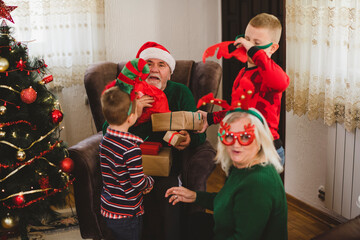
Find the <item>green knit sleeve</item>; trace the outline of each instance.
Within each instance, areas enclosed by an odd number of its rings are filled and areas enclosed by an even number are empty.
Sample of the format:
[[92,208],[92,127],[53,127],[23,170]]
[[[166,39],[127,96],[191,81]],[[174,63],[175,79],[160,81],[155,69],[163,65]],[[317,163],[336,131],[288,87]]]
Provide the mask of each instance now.
[[211,193],[199,191],[196,191],[197,196],[196,199],[195,203],[209,210],[213,211],[214,207],[214,200],[217,194],[218,193]]

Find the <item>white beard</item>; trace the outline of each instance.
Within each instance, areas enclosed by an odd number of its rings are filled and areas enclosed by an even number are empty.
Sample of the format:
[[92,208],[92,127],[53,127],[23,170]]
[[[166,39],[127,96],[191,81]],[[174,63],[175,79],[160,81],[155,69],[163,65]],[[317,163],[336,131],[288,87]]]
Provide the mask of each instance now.
[[160,77],[155,74],[153,75],[149,75],[149,76],[146,80],[146,82],[150,85],[154,86],[161,90],[162,84],[161,85],[161,80],[156,79],[150,79],[150,76],[155,76],[159,78],[160,79]]

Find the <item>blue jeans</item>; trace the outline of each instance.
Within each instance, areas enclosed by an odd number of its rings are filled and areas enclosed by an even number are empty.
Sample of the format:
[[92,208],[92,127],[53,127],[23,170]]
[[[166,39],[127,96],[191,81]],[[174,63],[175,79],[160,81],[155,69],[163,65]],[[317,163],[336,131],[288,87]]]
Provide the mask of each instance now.
[[277,152],[281,159],[281,165],[284,166],[285,160],[285,154],[284,149],[285,148],[281,147],[277,149]]
[[106,224],[108,227],[112,232],[116,240],[138,240],[141,238],[142,226],[142,216],[136,216],[134,217],[118,219],[113,219],[105,218],[106,222]]

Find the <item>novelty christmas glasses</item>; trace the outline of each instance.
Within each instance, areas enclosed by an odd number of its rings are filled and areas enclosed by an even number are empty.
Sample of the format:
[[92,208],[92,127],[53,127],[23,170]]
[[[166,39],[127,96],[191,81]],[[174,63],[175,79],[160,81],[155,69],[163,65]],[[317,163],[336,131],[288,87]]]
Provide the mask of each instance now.
[[254,130],[255,130],[255,126],[250,124],[244,126],[245,130],[246,131],[234,132],[229,132],[230,126],[228,123],[223,123],[223,121],[221,121],[219,130],[218,135],[220,139],[223,144],[229,146],[235,144],[236,139],[238,141],[240,145],[245,146],[250,145],[253,141],[255,139],[255,135]]

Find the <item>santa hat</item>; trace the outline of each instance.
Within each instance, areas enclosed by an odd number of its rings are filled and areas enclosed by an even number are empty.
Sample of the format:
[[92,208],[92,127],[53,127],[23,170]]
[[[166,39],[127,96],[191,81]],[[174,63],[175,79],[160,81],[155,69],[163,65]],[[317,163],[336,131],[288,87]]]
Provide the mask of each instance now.
[[159,59],[165,61],[171,69],[171,74],[174,71],[176,62],[175,60],[167,49],[161,45],[155,42],[147,42],[143,45],[142,45],[138,52],[136,56],[136,58],[142,58],[145,60],[147,60],[151,58]]

